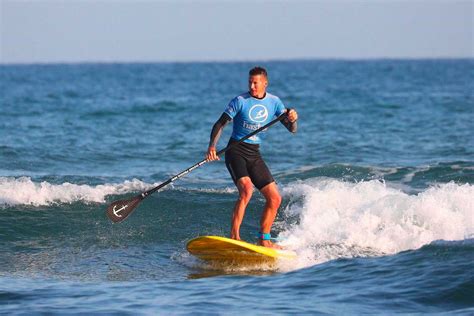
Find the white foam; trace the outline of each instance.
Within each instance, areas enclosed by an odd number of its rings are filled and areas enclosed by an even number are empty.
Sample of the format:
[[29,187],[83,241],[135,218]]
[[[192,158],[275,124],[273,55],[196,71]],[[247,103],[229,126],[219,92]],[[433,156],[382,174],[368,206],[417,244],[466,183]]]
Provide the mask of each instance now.
[[[45,181],[41,182],[34,182],[28,177],[0,177],[0,205],[28,205],[39,206],[50,205],[55,203],[90,202],[104,203],[107,195],[115,195],[124,194],[132,192],[142,192],[158,185],[160,183],[147,183],[137,179],[129,180],[115,184],[104,184],[95,186],[74,184],[70,183],[54,184]],[[178,190],[185,191],[196,191],[208,193],[215,193],[234,194],[238,191],[232,187],[227,187],[222,189],[190,188],[178,188]],[[164,189],[173,188],[172,184]]]
[[112,194],[122,194],[137,191],[142,191],[151,188],[154,184],[148,184],[136,179],[117,184],[106,184],[93,186],[73,184],[67,182],[60,184],[52,184],[48,182],[34,182],[28,177],[13,178],[11,177],[0,177],[0,205],[31,205],[36,206],[49,205],[55,203],[70,203],[79,201],[90,202],[97,202],[101,203],[105,202],[105,196]]
[[[334,179],[310,179],[287,185],[282,191],[285,197],[290,199],[290,205],[283,211],[286,216],[285,223],[293,220],[294,224],[284,230],[279,236],[286,238],[284,243],[299,253],[298,262],[286,263],[283,269],[295,269],[342,257],[365,256],[391,254],[410,249],[416,249],[435,240],[460,240],[474,237],[474,186],[467,184],[462,185],[451,183],[435,186],[415,195],[410,195],[398,189],[389,187],[384,183],[376,180],[357,183],[342,182]],[[284,223],[279,223],[280,227],[284,227]]]

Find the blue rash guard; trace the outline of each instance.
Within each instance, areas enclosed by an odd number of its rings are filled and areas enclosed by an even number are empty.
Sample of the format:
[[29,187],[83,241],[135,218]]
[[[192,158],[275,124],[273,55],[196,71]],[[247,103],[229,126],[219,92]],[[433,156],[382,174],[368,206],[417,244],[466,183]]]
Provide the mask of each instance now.
[[[227,106],[224,112],[233,120],[233,130],[231,138],[235,140],[239,140],[254,131],[268,123],[276,116],[279,116],[285,112],[285,107],[279,98],[267,92],[265,96],[261,99],[252,97],[248,91],[234,98]],[[262,133],[258,133],[243,142],[251,144],[261,144],[262,140]]]
[[[225,160],[226,166],[229,171],[234,182],[237,186],[239,178],[245,177],[249,177],[253,184],[260,190],[270,183],[274,181],[273,177],[269,169],[264,162],[259,150],[260,143],[262,142],[261,133],[254,136],[235,146],[230,146],[247,135],[268,123],[276,116],[283,114],[286,110],[283,104],[279,98],[268,93],[261,99],[252,97],[249,92],[237,96],[232,100],[226,108],[224,112],[214,125],[211,132],[208,150],[215,149],[220,136],[223,129],[226,124],[233,120],[233,132],[228,144],[228,149],[225,153]],[[292,122],[286,117],[281,122],[290,132],[295,133],[297,129],[297,125],[296,121]]]

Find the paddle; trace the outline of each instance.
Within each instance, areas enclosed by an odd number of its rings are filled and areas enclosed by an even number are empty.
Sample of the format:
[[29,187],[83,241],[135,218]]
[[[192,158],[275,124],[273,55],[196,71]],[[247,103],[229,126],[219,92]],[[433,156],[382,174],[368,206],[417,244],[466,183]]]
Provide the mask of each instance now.
[[[157,186],[130,199],[123,200],[119,200],[112,203],[108,206],[106,213],[110,220],[111,220],[115,223],[120,222],[127,218],[130,214],[138,205],[141,201],[151,194],[157,191],[165,186],[206,163],[208,161],[205,159],[196,164],[181,172]],[[249,134],[238,141],[229,145],[223,149],[217,152],[217,155],[220,155],[225,152],[232,147],[238,144],[264,130],[275,124],[277,122],[282,120],[286,115],[286,113],[284,113],[272,121]]]

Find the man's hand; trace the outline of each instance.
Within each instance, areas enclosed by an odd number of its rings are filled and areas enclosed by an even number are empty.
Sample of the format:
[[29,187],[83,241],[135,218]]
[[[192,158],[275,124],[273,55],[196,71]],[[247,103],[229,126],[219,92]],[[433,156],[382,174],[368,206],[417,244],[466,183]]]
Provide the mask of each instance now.
[[209,147],[207,152],[206,157],[207,161],[221,160],[220,159],[216,153],[216,148],[214,147]]
[[292,109],[288,109],[287,111],[287,115],[288,119],[291,123],[293,123],[298,119],[298,115],[296,111],[297,110]]

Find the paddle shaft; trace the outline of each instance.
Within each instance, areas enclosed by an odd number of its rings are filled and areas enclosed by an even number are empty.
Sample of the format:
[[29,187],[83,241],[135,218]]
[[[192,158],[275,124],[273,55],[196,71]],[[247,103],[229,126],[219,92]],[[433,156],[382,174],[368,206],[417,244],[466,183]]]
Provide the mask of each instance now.
[[[143,199],[174,181],[178,179],[204,164],[209,161],[206,159],[204,159],[199,162],[195,164],[187,169],[179,173],[157,186],[147,191],[140,194],[142,200]],[[216,154],[218,156],[230,149],[230,148],[239,144],[251,137],[268,128],[278,122],[282,120],[286,115],[286,113],[284,113],[272,121],[247,135],[236,142],[231,144],[224,148],[220,150]]]

